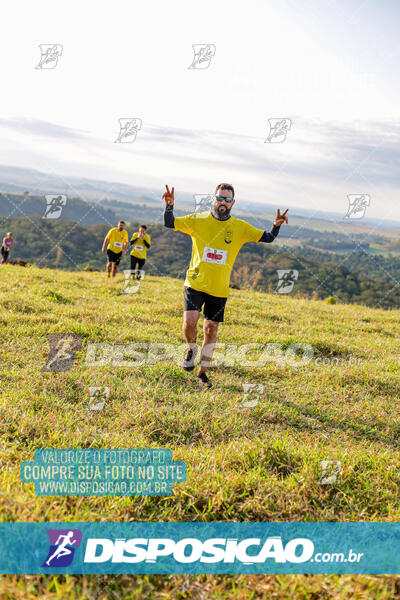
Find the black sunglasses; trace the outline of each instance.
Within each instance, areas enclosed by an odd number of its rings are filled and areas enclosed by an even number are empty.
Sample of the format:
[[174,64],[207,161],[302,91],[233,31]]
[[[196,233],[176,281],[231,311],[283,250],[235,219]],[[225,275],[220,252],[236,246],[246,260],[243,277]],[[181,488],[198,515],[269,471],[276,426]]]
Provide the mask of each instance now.
[[218,202],[227,201],[225,202],[230,203],[235,199],[233,198],[221,196],[215,196],[215,198]]

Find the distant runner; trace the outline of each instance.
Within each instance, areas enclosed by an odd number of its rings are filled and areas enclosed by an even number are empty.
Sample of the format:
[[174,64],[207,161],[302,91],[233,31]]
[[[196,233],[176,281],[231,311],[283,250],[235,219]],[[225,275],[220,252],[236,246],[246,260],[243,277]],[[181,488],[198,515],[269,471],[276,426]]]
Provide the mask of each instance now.
[[127,232],[124,228],[126,223],[122,220],[118,222],[118,226],[109,230],[103,242],[102,253],[105,253],[107,245],[107,249],[108,263],[107,261],[106,272],[110,278],[110,272],[114,278],[117,272],[117,268],[122,257],[125,256],[129,238]]
[[3,238],[1,249],[1,253],[2,257],[1,264],[5,264],[7,262],[9,255],[11,249],[14,243],[13,237],[11,232],[8,232],[6,236],[6,237]]
[[140,225],[139,231],[133,234],[130,242],[132,246],[132,250],[130,254],[131,258],[131,271],[136,271],[133,278],[140,279],[141,277],[140,271],[141,271],[145,263],[147,254],[147,250],[151,245],[151,239],[149,234],[147,234],[147,225]]
[[264,231],[230,215],[231,209],[235,203],[233,186],[223,182],[216,187],[211,212],[200,212],[181,217],[174,217],[173,211],[174,201],[174,186],[170,192],[167,185],[163,198],[166,202],[164,221],[166,227],[188,234],[192,239],[192,253],[190,265],[186,276],[184,294],[183,332],[188,345],[187,353],[182,366],[187,371],[192,371],[195,367],[194,362],[198,351],[197,340],[197,325],[201,309],[204,303],[204,337],[197,376],[199,384],[208,388],[212,386],[206,374],[216,343],[218,326],[223,320],[225,306],[229,292],[230,275],[237,255],[242,246],[248,242],[272,242],[278,234],[282,223],[288,223],[287,213],[288,209],[281,214],[279,208],[271,232]]

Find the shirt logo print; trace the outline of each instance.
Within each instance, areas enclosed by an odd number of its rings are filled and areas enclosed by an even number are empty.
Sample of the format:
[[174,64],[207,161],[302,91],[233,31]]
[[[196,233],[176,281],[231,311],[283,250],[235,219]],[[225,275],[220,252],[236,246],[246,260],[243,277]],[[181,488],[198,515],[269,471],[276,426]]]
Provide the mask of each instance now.
[[232,241],[233,234],[232,230],[227,230],[225,234],[224,240],[226,244],[230,244]]

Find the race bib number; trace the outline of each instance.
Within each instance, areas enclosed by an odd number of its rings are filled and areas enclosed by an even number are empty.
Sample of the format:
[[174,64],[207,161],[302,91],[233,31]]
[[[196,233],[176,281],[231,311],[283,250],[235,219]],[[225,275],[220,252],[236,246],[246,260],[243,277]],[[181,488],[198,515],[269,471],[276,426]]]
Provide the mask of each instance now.
[[227,261],[227,255],[229,253],[225,250],[220,250],[212,248],[205,247],[203,253],[202,261],[205,262],[217,264],[225,265]]
[[120,248],[122,248],[122,243],[120,242],[114,242],[114,246]]
[[139,251],[143,251],[143,246],[141,245],[136,245],[134,246],[135,250]]

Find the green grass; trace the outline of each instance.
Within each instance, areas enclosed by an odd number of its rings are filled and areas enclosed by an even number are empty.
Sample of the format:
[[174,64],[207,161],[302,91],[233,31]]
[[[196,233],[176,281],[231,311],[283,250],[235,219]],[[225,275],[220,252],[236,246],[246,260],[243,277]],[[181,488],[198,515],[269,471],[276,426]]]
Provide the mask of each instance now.
[[[1,388],[0,413],[1,449],[0,492],[0,521],[399,521],[400,435],[399,327],[400,311],[384,311],[232,289],[218,341],[228,344],[263,344],[279,342],[284,350],[294,343],[311,344],[316,355],[309,363],[299,366],[299,361],[269,360],[264,367],[222,366],[211,369],[212,391],[199,391],[192,374],[184,373],[172,359],[141,367],[85,366],[87,343],[125,344],[142,342],[182,344],[182,282],[168,278],[146,277],[138,294],[122,295],[122,275],[109,282],[103,273],[67,272],[9,266],[0,270]],[[0,581],[0,598],[102,598],[393,598],[400,589],[400,578],[355,576],[251,576],[219,577],[3,576]],[[187,481],[175,486],[170,497],[35,497],[33,484],[20,483],[19,466],[22,460],[33,460],[35,448],[170,448],[174,459],[187,462]],[[74,333],[82,336],[83,345],[71,370],[60,374],[41,371],[48,358],[48,338],[50,333]],[[112,390],[103,412],[88,411],[89,386],[107,385]],[[256,408],[241,408],[243,383],[263,383],[265,393]],[[335,485],[320,485],[322,460],[341,460],[343,471]]]

